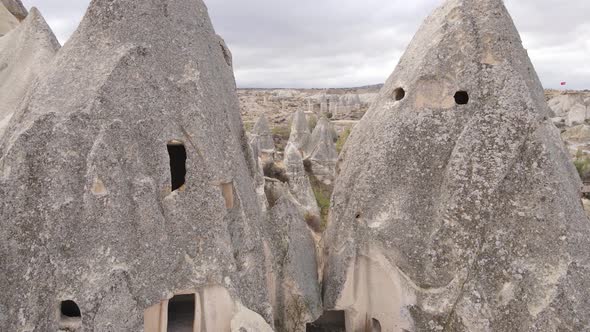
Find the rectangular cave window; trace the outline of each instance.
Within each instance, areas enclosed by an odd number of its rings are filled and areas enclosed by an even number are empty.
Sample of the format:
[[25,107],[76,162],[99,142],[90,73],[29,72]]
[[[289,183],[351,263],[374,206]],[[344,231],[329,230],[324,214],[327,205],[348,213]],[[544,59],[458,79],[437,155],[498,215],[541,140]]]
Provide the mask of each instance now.
[[178,295],[173,297],[168,304],[168,315],[167,332],[192,332],[195,319],[195,294],[190,294],[186,295]]
[[327,311],[322,314],[319,319],[312,323],[308,323],[306,326],[306,332],[346,332],[345,315],[345,311]]
[[167,145],[170,161],[171,181],[172,192],[180,188],[185,184],[186,170],[186,162],[187,156],[185,147],[183,143],[179,141],[170,141]]

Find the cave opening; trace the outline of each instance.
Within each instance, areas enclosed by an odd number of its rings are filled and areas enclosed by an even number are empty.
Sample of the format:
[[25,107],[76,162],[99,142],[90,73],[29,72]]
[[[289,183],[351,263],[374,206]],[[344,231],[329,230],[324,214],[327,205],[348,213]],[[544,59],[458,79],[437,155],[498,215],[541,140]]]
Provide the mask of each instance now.
[[185,295],[178,295],[173,297],[168,304],[168,315],[167,332],[192,332],[195,319],[195,294],[189,294]]
[[396,101],[401,101],[405,96],[405,91],[404,89],[400,87],[401,88],[396,88],[394,91],[394,97]]
[[67,301],[62,301],[60,305],[60,311],[62,315],[62,316],[72,318],[80,318],[81,316],[81,312],[78,305],[74,301],[70,300],[65,300]]
[[373,318],[371,321],[371,332],[381,332],[382,330],[381,324],[378,319]]
[[312,323],[308,323],[306,326],[306,332],[346,332],[345,315],[345,311],[327,311],[322,314],[319,319]]
[[185,184],[186,172],[186,161],[187,157],[185,145],[178,141],[172,141],[167,144],[167,148],[169,155],[170,160],[171,182],[172,191],[178,190]]
[[464,105],[468,103],[469,101],[469,96],[467,92],[465,91],[459,91],[455,94],[454,98],[457,104],[460,105]]

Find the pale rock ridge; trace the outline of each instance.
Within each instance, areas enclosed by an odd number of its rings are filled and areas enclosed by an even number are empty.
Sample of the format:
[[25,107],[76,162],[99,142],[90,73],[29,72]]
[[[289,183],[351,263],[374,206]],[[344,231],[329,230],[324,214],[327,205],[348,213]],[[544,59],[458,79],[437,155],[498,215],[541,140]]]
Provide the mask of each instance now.
[[19,21],[23,21],[26,17],[28,14],[28,12],[22,3],[21,0],[1,0],[0,2],[4,5],[7,10]]
[[269,151],[274,152],[275,148],[271,130],[268,121],[264,115],[262,115],[255,124],[250,134],[251,138],[251,144],[255,144],[258,148],[259,151]]
[[17,18],[10,12],[2,2],[0,2],[0,37],[1,37],[6,34],[17,26],[19,22]]
[[335,173],[335,169],[338,157],[338,153],[334,142],[335,132],[329,121],[325,117],[321,117],[316,126],[311,136],[309,154],[307,159],[310,161],[312,173],[320,180],[329,185],[333,184]]
[[307,227],[304,217],[293,198],[288,192],[284,192],[271,208],[266,229],[268,233],[274,258],[273,278],[275,287],[270,292],[275,295],[273,300],[277,331],[306,332],[306,323],[315,321],[320,315],[322,311],[321,293],[318,272],[316,254],[316,243],[313,232]]
[[292,120],[291,129],[289,140],[289,143],[293,144],[296,148],[305,152],[309,147],[311,134],[308,122],[305,114],[302,110],[298,110],[293,116]]
[[25,20],[15,29],[0,39],[0,136],[1,138],[15,110],[24,98],[29,87],[40,73],[48,66],[60,47],[58,41],[38,10],[34,7]]
[[299,149],[294,144],[290,143],[286,147],[285,152],[284,163],[289,181],[289,188],[291,193],[300,207],[303,213],[307,213],[319,217],[319,210],[310,182],[305,170],[303,158]]
[[[273,316],[266,276],[262,225],[265,217],[260,212],[253,177],[258,171],[241,122],[230,56],[212,27],[203,1],[195,0],[158,1],[123,1],[93,0],[79,28],[29,90],[0,142],[0,254],[3,270],[0,276],[0,331],[55,331],[62,329],[93,331],[138,331],[155,332],[175,318],[162,316],[174,295],[190,294],[200,310],[196,318],[210,331],[242,330],[244,326],[272,324]],[[80,318],[65,318],[60,302],[74,300],[82,313]],[[246,322],[241,318],[257,316]]]
[[380,322],[383,331],[584,331],[590,329],[590,307],[588,303],[590,278],[590,226],[580,203],[580,181],[555,128],[549,119],[551,112],[545,102],[542,88],[512,21],[501,0],[448,0],[425,21],[371,108],[354,130],[342,152],[327,233],[327,259],[323,286],[325,310],[345,310],[348,330],[359,331],[373,319]]

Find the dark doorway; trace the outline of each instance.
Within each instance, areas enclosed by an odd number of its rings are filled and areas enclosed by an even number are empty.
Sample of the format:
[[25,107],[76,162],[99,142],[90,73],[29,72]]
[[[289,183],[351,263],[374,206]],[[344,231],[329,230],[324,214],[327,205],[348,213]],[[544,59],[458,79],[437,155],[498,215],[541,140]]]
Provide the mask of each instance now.
[[402,100],[405,96],[405,90],[402,88],[396,88],[394,91],[394,97],[396,101],[398,101]]
[[71,300],[61,301],[60,310],[62,316],[73,318],[80,318],[81,314],[80,310],[78,306],[74,301]]
[[465,91],[459,91],[455,94],[454,98],[457,104],[460,105],[464,105],[468,103],[469,101],[469,94]]
[[372,332],[381,332],[382,330],[380,322],[377,319],[373,318],[371,324],[372,324],[371,331]]
[[187,158],[185,146],[181,143],[175,141],[168,144],[167,147],[170,159],[171,182],[172,192],[180,188],[185,184],[186,170],[186,160]]
[[323,314],[319,319],[312,323],[308,323],[306,326],[306,332],[346,332],[345,319],[345,311],[328,311],[323,313]]
[[168,304],[168,317],[167,332],[192,332],[195,318],[195,294],[191,294],[187,295],[178,295],[173,297]]

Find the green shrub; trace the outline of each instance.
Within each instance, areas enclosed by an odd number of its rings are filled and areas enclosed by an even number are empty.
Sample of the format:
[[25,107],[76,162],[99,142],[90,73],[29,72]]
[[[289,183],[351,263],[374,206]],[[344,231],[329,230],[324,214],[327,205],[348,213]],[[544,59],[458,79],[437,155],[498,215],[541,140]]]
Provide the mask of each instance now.
[[276,126],[271,129],[271,130],[273,137],[274,142],[277,149],[277,151],[284,151],[284,150],[289,139],[290,133],[290,125],[283,125],[281,126]]
[[244,122],[244,130],[249,133],[253,128],[255,123],[253,122]]
[[312,114],[308,118],[308,124],[311,131],[313,131],[315,128],[317,124],[318,120],[316,116]]
[[590,181],[590,157],[586,156],[579,156],[574,160],[574,164],[579,174],[581,179],[585,182]]
[[336,147],[338,154],[340,154],[346,142],[352,131],[350,127],[347,127],[344,131],[339,137],[336,143]]
[[313,174],[309,173],[310,183],[312,187],[317,204],[320,209],[320,213],[321,223],[319,228],[322,233],[327,225],[327,221],[331,203],[332,188],[331,188],[323,183]]

